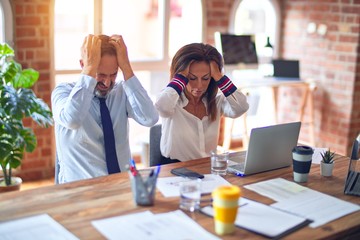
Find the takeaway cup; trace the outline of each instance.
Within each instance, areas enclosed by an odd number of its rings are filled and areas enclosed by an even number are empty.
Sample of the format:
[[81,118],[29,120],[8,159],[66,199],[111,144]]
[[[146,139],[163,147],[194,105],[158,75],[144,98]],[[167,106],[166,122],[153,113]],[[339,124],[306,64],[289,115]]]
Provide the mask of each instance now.
[[213,190],[212,194],[213,202],[214,216],[215,232],[220,235],[223,235],[233,233],[235,229],[235,222],[237,214],[238,208],[238,202],[240,195],[241,197],[241,192],[240,188],[234,185],[229,185],[225,186],[221,186]]
[[308,175],[310,171],[312,160],[313,150],[311,147],[307,146],[297,146],[292,149],[293,162],[293,173],[294,181],[297,182],[307,182],[308,178]]

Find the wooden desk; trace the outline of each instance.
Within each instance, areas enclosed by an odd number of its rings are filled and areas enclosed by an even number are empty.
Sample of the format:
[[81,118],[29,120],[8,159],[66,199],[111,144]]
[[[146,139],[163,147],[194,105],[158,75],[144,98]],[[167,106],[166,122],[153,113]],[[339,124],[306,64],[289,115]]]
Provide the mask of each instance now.
[[[30,190],[0,194],[0,222],[43,213],[47,213],[75,235],[81,239],[105,239],[91,224],[91,220],[100,219],[148,210],[156,213],[172,211],[178,209],[179,198],[164,198],[159,191],[156,194],[155,207],[135,207],[132,201],[132,193],[127,172],[109,176]],[[360,234],[360,210],[315,229],[308,227],[303,228],[289,235],[284,239],[338,239],[356,233]],[[320,176],[319,165],[312,166],[308,182],[303,185],[353,203],[360,204],[360,198],[343,194],[344,180],[348,166],[348,158],[337,156],[335,164],[334,175],[327,178]],[[242,178],[228,174],[225,178],[230,182],[240,186],[273,178],[280,177],[292,181],[292,167],[266,172]],[[205,174],[210,172],[209,158],[162,166],[160,177],[171,176],[170,169],[176,167],[184,166]],[[207,230],[214,234],[213,219],[200,213],[187,213],[191,217]],[[237,227],[235,235],[224,236],[223,239],[263,239],[263,237]],[[252,191],[242,188],[244,197],[268,204],[274,203],[273,201]]]

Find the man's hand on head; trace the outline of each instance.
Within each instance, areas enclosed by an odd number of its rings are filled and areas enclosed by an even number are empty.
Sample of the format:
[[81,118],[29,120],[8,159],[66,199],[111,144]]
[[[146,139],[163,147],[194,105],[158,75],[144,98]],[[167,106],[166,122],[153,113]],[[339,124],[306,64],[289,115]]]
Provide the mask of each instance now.
[[95,78],[96,77],[96,73],[101,59],[101,40],[96,36],[89,34],[84,40],[83,44],[81,48],[81,60],[82,74],[88,75]]
[[127,80],[133,76],[134,74],[128,57],[127,48],[121,35],[112,35],[110,39],[110,43],[115,46],[117,53],[117,59],[119,67],[123,73],[124,79],[125,80]]

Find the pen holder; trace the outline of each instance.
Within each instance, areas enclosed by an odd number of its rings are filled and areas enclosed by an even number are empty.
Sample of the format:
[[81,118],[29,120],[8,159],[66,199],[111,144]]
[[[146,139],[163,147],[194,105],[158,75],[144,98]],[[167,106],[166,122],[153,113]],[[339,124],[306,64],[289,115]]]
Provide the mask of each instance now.
[[155,174],[153,169],[140,169],[135,173],[129,172],[131,183],[134,202],[136,205],[141,206],[150,206],[154,205],[155,191],[156,189],[157,175]]

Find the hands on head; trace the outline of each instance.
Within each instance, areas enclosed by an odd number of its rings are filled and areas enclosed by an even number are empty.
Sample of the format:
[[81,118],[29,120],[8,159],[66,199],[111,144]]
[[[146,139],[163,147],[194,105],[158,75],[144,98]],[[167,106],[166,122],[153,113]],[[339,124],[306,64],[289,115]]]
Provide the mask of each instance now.
[[[210,61],[210,69],[211,77],[216,81],[220,80],[222,78],[223,74],[218,64],[214,61]],[[184,70],[178,73],[188,78],[190,66],[195,60],[192,60],[186,67]]]
[[[96,76],[97,70],[101,60],[101,39],[97,36],[90,34],[85,37],[83,44],[81,48],[81,59],[80,61],[82,69],[82,73],[91,76],[95,78]],[[118,65],[123,73],[125,81],[134,75],[131,67],[130,62],[128,58],[127,48],[125,44],[121,35],[112,35],[110,38],[109,43],[115,47],[116,51]]]

